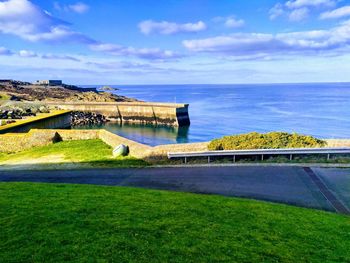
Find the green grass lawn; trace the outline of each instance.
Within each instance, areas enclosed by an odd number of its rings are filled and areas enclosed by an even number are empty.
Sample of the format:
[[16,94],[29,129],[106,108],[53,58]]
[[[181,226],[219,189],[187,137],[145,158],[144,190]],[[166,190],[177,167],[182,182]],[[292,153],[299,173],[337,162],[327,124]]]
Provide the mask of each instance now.
[[66,261],[83,262],[217,262],[221,261],[232,262],[350,262],[350,217],[321,211],[243,199],[204,195],[115,187],[60,184],[0,183],[0,254],[1,262],[62,262]]
[[84,166],[89,167],[120,167],[143,166],[147,165],[147,163],[141,160],[128,156],[127,157],[113,158],[112,153],[112,148],[99,139],[93,140],[64,141],[40,147],[37,147],[17,153],[11,154],[0,154],[0,163],[4,164],[9,163],[12,165],[17,164],[21,165],[29,164],[37,166],[41,166],[51,168],[55,168],[69,165],[71,167],[75,166],[80,167]]

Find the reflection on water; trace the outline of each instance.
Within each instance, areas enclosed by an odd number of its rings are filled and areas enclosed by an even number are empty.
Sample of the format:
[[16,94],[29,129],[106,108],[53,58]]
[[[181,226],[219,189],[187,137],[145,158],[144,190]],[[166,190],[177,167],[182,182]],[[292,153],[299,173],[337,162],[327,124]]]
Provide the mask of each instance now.
[[189,127],[181,127],[159,126],[148,124],[143,125],[139,124],[125,124],[110,122],[105,124],[99,125],[90,125],[74,127],[74,129],[105,129],[111,132],[119,135],[141,143],[154,146],[161,144],[166,144],[187,143],[188,139]]

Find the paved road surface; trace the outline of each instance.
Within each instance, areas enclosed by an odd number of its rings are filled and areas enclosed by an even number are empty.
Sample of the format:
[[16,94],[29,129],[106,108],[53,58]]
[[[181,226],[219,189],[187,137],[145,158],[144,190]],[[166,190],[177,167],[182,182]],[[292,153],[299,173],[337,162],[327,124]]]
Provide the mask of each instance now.
[[318,181],[319,178],[324,185],[318,185],[304,167],[278,166],[265,167],[261,166],[239,167],[228,166],[226,167],[195,167],[161,168],[103,169],[83,170],[17,171],[0,171],[0,182],[34,182],[87,184],[140,187],[146,188],[189,192],[244,197],[296,205],[306,207],[335,211],[336,207],[323,191],[327,190],[336,201],[343,205],[346,213],[350,204],[350,169],[331,169],[311,168]]

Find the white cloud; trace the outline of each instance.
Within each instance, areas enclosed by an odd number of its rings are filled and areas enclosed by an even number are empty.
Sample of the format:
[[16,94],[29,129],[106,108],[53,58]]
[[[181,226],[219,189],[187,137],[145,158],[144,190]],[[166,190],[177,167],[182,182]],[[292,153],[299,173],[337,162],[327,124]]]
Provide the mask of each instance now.
[[303,8],[301,8],[293,10],[289,15],[289,20],[292,21],[301,21],[307,18],[309,14],[309,9],[305,7]]
[[183,45],[189,50],[195,52],[202,52],[215,53],[236,56],[253,56],[265,54],[268,55],[304,55],[320,53],[324,55],[329,54],[342,55],[348,53],[350,45],[350,20],[349,20],[329,30],[321,30],[297,32],[277,34],[245,33],[232,34],[227,36],[219,36],[211,38],[192,40],[187,40],[183,41]]
[[20,50],[18,54],[19,54],[20,57],[36,57],[38,56],[35,52],[27,50]]
[[111,54],[118,56],[135,56],[141,58],[155,60],[173,59],[182,57],[183,56],[175,52],[168,50],[162,50],[158,48],[143,48],[125,47],[118,45],[113,44],[99,43],[101,44],[96,44],[90,45],[91,50],[103,52]]
[[[112,53],[116,55],[133,56],[144,59],[172,59],[182,57],[178,53],[168,50],[162,50],[158,48],[142,48],[126,47],[118,45],[99,42],[79,32],[73,31],[68,23],[54,17],[50,14],[27,0],[9,0],[4,2],[0,2],[0,33],[15,35],[23,39],[35,42],[43,41],[48,42],[75,42],[87,45],[94,51],[98,51]],[[181,26],[181,30],[199,30],[202,25],[200,22],[196,24],[185,24]],[[24,51],[19,55],[29,57],[32,56]],[[46,59],[53,59],[54,57],[47,55]],[[61,58],[56,56],[56,59],[65,59]]]
[[78,2],[78,3],[71,5],[68,6],[71,10],[77,13],[81,13],[79,14],[85,13],[89,10],[89,6],[81,2]]
[[279,3],[275,4],[276,5],[269,10],[269,17],[271,21],[281,16],[287,16],[290,21],[295,22],[301,21],[306,19],[309,15],[311,9],[319,8],[323,7],[324,8],[328,8],[336,5],[338,0],[289,0],[283,4]]
[[304,7],[317,7],[321,6],[330,7],[335,5],[336,3],[336,1],[332,0],[289,0],[291,1],[287,1],[285,5],[289,8],[292,9],[296,9]]
[[245,25],[245,21],[243,19],[239,19],[235,17],[237,16],[231,15],[226,17],[219,16],[212,19],[213,22],[218,23],[223,23],[226,27],[231,28],[239,28]]
[[285,12],[282,4],[281,3],[277,3],[276,5],[269,10],[269,18],[272,20],[276,19],[278,17],[282,16]]
[[245,22],[243,19],[236,19],[233,17],[228,17],[225,22],[225,26],[229,28],[238,28],[244,26]]
[[348,16],[350,16],[350,6],[343,6],[343,7],[335,9],[335,10],[330,11],[322,13],[320,16],[321,19],[333,19],[340,18]]
[[57,54],[47,53],[38,53],[34,51],[30,50],[21,50],[17,52],[17,51],[10,50],[4,47],[0,47],[0,55],[17,55],[18,57],[25,58],[39,58],[51,60],[66,60],[78,62],[81,61],[80,59],[74,56]]
[[0,55],[3,56],[3,55],[8,56],[15,54],[10,50],[4,47],[1,47],[0,45]]
[[68,5],[61,5],[60,3],[56,2],[54,2],[54,7],[56,10],[68,12],[73,12],[81,14],[86,13],[90,8],[88,5],[82,2],[78,2],[74,4]]
[[205,23],[201,21],[199,21],[196,23],[190,23],[180,24],[172,22],[164,21],[158,22],[151,20],[147,20],[139,23],[138,27],[143,34],[148,35],[154,33],[162,34],[165,35],[169,35],[179,33],[191,33],[206,30],[207,27]]
[[86,42],[90,42],[93,40],[82,34],[71,30],[68,23],[54,17],[49,13],[41,9],[37,6],[27,0],[9,0],[4,2],[0,2],[0,33],[15,35],[27,40],[35,42],[36,41],[63,41]]

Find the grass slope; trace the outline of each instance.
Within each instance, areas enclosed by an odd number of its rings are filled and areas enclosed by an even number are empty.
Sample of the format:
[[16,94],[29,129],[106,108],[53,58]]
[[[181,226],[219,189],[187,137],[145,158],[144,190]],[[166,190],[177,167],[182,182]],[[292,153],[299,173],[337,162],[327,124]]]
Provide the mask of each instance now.
[[0,91],[0,100],[9,100],[10,98],[10,96],[5,93],[1,93]]
[[0,257],[2,262],[61,262],[65,261],[84,262],[232,262],[350,262],[350,218],[336,214],[256,201],[203,195],[116,187],[19,183],[0,183]]
[[89,167],[119,167],[142,166],[148,165],[147,163],[141,160],[131,157],[112,158],[112,148],[99,139],[94,140],[88,140],[66,141],[56,143],[41,147],[37,147],[17,153],[11,154],[0,154],[0,163],[6,164],[7,163],[16,163],[21,164],[32,163],[36,160],[40,160],[35,165],[41,165],[55,167],[56,164],[49,163],[45,164],[45,161],[49,162],[55,160],[49,160],[51,155],[53,159],[58,156],[60,157],[58,161],[63,164],[85,164]]

